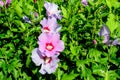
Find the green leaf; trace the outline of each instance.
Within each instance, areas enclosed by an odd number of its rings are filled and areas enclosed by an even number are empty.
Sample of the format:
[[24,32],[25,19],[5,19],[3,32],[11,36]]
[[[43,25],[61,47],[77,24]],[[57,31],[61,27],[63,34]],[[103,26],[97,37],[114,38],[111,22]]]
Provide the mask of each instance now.
[[85,15],[81,14],[78,15],[80,15],[80,19],[81,17],[83,21],[84,20],[85,21],[86,20]]
[[62,77],[62,79],[60,80],[74,80],[78,75],[79,74],[75,74],[71,72],[70,74],[65,73]]
[[111,54],[111,58],[116,58],[116,54],[118,50],[118,48],[114,46],[111,46],[109,50],[108,49],[110,56]]
[[1,71],[0,73],[0,80],[6,80],[4,79],[4,75]]
[[72,54],[75,55],[76,53],[76,47],[74,46],[72,45],[74,44],[70,44],[70,49]]
[[109,71],[110,79],[111,80],[118,80],[118,77],[120,80],[120,77],[116,72],[115,70],[111,70]]
[[110,80],[109,77],[110,77],[108,72],[107,70],[105,76],[104,80]]
[[29,67],[31,60],[31,55],[28,55],[27,58],[26,63],[26,67]]
[[92,68],[93,74],[98,75],[104,77],[105,75],[105,69],[106,71],[105,67],[102,67],[104,66],[99,64],[99,66],[97,63],[93,63],[95,64],[92,64]]
[[94,1],[90,0],[88,0],[89,4],[93,6],[94,6]]
[[111,6],[110,0],[106,0],[106,3],[110,10],[111,10],[112,4]]
[[25,30],[25,26],[20,20],[20,24],[23,31]]
[[[16,20],[14,21],[17,26],[18,24],[18,28],[22,33],[26,28],[26,27],[20,20]],[[20,27],[19,28],[19,26],[20,26]]]
[[68,18],[68,14],[66,13],[68,13],[66,9],[62,6],[61,7],[63,15],[63,17],[67,19]]
[[57,72],[57,80],[61,80],[61,75],[62,77],[63,71],[59,69],[58,69]]
[[114,72],[116,71],[111,70],[110,71],[106,71],[105,77],[104,80],[118,80],[116,79],[120,78],[118,74],[116,73]]
[[6,62],[2,59],[0,59],[0,68],[2,68],[2,65]]
[[29,10],[33,10],[34,6],[32,6],[28,4],[27,3],[27,7]]
[[117,8],[119,8],[120,4],[118,1],[119,0],[106,0],[107,5],[110,9],[110,11],[112,7]]
[[99,61],[102,53],[99,51],[95,49],[90,49],[88,54],[91,59],[92,57],[95,61]]
[[11,74],[7,79],[8,80],[12,80]]
[[17,12],[18,16],[22,17],[22,10],[19,4],[15,4],[14,6],[16,7],[14,7],[16,14]]
[[18,71],[19,70],[13,69],[13,75],[16,80],[18,76]]
[[111,13],[111,14],[108,15],[107,22],[106,23],[109,28],[112,34],[114,31],[118,26],[118,22],[115,21],[115,15]]
[[65,42],[67,42],[67,35],[65,33],[62,37],[62,40]]

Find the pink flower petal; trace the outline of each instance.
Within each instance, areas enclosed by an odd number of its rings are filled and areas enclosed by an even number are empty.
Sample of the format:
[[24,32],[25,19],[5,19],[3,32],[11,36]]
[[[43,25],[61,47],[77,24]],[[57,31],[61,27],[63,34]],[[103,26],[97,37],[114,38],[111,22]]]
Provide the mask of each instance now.
[[39,55],[41,53],[38,53],[38,48],[35,48],[32,52],[32,57],[31,55],[32,61],[37,65],[35,66],[40,66],[40,64],[42,64],[44,62],[43,59],[41,59]]
[[55,17],[57,19],[61,19],[62,18],[60,14],[60,10],[58,10],[58,5],[57,5],[54,3],[45,2],[44,6],[46,10],[48,18],[49,17]]
[[65,46],[64,48],[64,43],[61,39],[56,46],[55,50],[57,51],[61,51],[60,52],[64,50]]

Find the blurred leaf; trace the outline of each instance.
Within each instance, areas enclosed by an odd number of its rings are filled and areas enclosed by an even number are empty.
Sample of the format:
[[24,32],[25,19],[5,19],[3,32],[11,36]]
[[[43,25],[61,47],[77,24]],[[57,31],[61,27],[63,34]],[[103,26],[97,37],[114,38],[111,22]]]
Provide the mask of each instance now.
[[14,5],[15,7],[14,8],[19,17],[22,17],[22,10],[19,4],[20,3],[18,3]]
[[31,60],[31,56],[29,54],[27,57],[26,63],[26,67],[29,67]]
[[112,4],[111,6],[110,0],[106,0],[107,5],[111,11]]
[[63,75],[61,80],[73,80],[74,79],[79,75],[71,72],[70,74],[65,74],[67,73],[63,74]]
[[12,80],[12,77],[10,76],[6,79],[8,80]]
[[[76,21],[76,16],[72,16],[71,23],[69,25],[70,28],[73,28],[73,26]],[[71,30],[70,32],[72,32]]]
[[0,80],[6,80],[4,79],[4,75],[1,71],[0,73]]
[[101,59],[101,55],[102,53],[101,52],[95,49],[90,49],[88,53],[89,57],[94,59],[95,61],[99,61],[100,57]]
[[61,7],[63,15],[63,17],[67,19],[68,17],[68,13],[66,9],[62,6]]
[[84,20],[85,22],[86,19],[84,14],[79,14],[83,21]]
[[94,6],[94,1],[90,0],[87,1],[91,4],[90,5]]
[[105,78],[104,80],[111,80],[109,79],[110,77],[108,71],[106,71]]
[[[14,21],[17,26],[18,24],[18,29],[22,32],[26,29],[25,25],[19,20],[16,20]],[[12,28],[12,30],[13,30],[13,29]]]
[[111,58],[116,58],[116,54],[118,50],[117,47],[113,46],[111,46],[109,50],[108,49],[110,56],[111,54]]
[[93,71],[92,69],[93,73],[93,74],[98,75],[104,77],[105,75],[105,69],[106,71],[105,67],[102,67],[104,66],[99,64],[99,65],[96,63],[94,63],[92,67]]
[[110,11],[112,7],[117,8],[119,8],[120,4],[120,2],[117,1],[119,0],[106,0],[107,5],[110,9]]
[[63,74],[64,74],[62,70],[58,69],[57,74],[57,80],[61,80],[62,73]]
[[25,25],[21,22],[20,22],[22,30],[24,31],[25,29]]
[[109,28],[111,32],[112,34],[113,32],[118,26],[118,22],[115,21],[115,15],[111,13],[111,14],[108,15],[107,22],[106,23]]
[[13,75],[16,80],[17,78],[19,75],[18,76],[18,71],[15,69],[13,69]]
[[0,59],[0,68],[2,68],[2,65],[6,62],[2,59]]
[[75,48],[73,44],[70,44],[70,49],[72,54],[75,55],[76,53],[76,46]]
[[117,80],[117,78],[120,78],[118,74],[115,73],[115,71],[106,71],[105,79],[103,80]]
[[66,34],[62,36],[62,40],[65,42],[67,42],[67,35]]

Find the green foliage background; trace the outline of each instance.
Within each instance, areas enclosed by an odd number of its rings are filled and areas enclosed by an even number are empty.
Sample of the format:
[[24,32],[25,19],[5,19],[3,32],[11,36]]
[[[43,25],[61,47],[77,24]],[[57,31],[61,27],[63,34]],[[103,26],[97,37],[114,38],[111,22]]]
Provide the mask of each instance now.
[[[44,0],[39,0],[35,3],[31,0],[12,0],[12,2],[8,8],[4,6],[5,7],[0,7],[1,11],[0,12],[0,80],[119,80],[120,78],[120,46],[108,46],[103,44],[102,41],[103,39],[98,36],[99,31],[103,24],[106,24],[109,28],[111,32],[110,37],[111,35],[111,39],[120,38],[120,2],[117,0],[88,0],[88,6],[86,6],[82,5],[80,0],[47,0],[47,1],[56,3],[62,11],[63,19],[58,23],[62,25],[61,33],[61,39],[64,41],[65,45],[65,50],[61,53],[59,57],[60,59],[59,66],[56,71],[55,73],[48,75],[49,74],[43,75],[42,75],[38,72],[40,68],[41,67],[36,67],[34,63],[31,60],[31,51],[38,46],[37,42],[39,34],[41,33],[41,29],[40,20],[42,20],[45,15],[46,15],[44,6]],[[27,15],[30,19],[32,23],[31,24],[23,22],[22,17],[26,15]],[[39,16],[37,18],[34,16],[34,12],[38,12]],[[97,40],[97,45],[93,44],[93,40]]]

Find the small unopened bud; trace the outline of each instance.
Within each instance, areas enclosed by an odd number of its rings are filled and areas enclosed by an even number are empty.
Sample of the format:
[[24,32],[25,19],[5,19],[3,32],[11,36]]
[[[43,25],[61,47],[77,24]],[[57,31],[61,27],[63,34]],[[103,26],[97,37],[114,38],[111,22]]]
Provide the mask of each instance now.
[[93,44],[95,44],[96,46],[97,42],[96,40],[95,40],[93,40]]
[[34,16],[37,17],[38,17],[38,13],[36,12],[34,12]]

